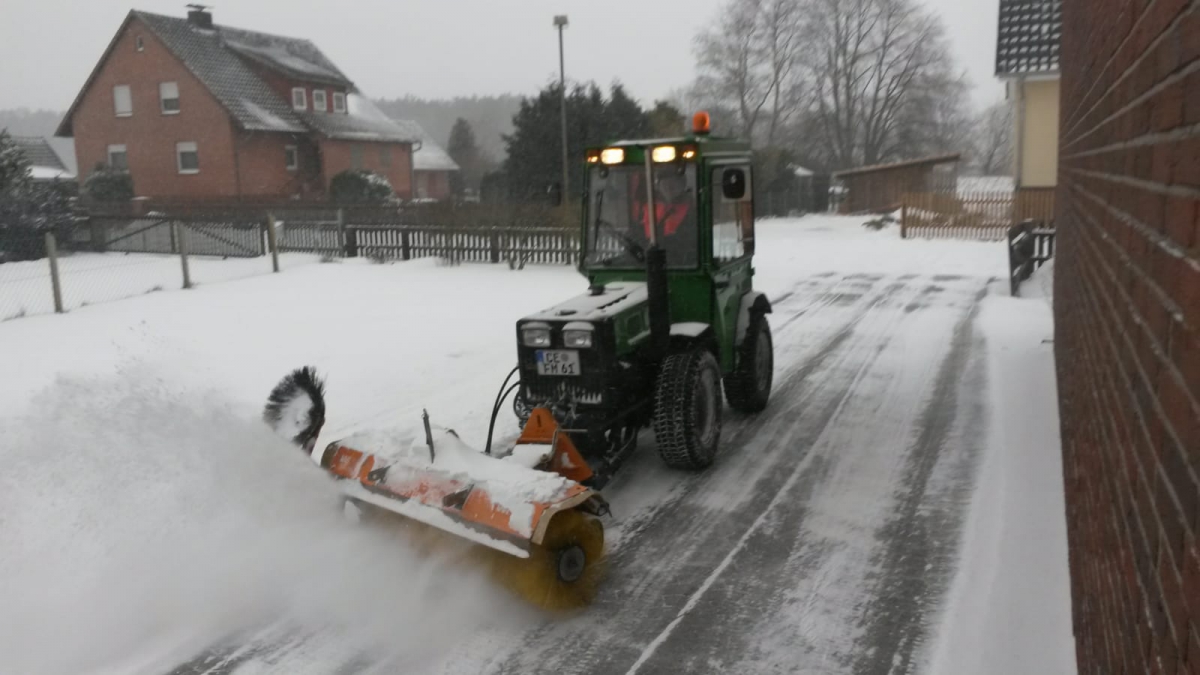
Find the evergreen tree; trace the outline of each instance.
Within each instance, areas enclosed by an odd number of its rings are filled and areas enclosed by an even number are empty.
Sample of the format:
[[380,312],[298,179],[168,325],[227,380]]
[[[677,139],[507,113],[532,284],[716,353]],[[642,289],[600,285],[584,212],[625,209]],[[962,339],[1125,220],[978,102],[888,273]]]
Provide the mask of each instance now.
[[[534,98],[525,98],[513,119],[514,132],[504,138],[508,152],[503,169],[510,198],[520,201],[544,201],[548,186],[561,181],[562,169],[560,90],[556,82],[541,90]],[[613,86],[607,99],[595,84],[577,84],[568,93],[566,102],[568,126],[568,165],[570,184],[564,192],[567,199],[574,199],[581,193],[585,148],[626,138],[648,137],[652,128],[649,115],[618,84]]]
[[21,189],[29,182],[29,163],[24,154],[11,138],[6,130],[0,128],[0,194],[4,194],[11,190]]
[[0,261],[36,259],[45,255],[42,232],[70,225],[72,217],[70,203],[70,185],[66,183],[40,183],[32,180],[29,171],[29,163],[23,152],[4,130],[0,130]]
[[451,191],[456,196],[461,196],[465,189],[478,190],[482,174],[483,165],[482,158],[472,127],[466,120],[460,117],[455,122],[451,130],[447,146],[447,152],[459,167],[459,171],[451,175]]
[[687,133],[686,122],[683,114],[673,105],[665,101],[656,101],[655,106],[648,114],[651,135],[661,138],[674,137]]

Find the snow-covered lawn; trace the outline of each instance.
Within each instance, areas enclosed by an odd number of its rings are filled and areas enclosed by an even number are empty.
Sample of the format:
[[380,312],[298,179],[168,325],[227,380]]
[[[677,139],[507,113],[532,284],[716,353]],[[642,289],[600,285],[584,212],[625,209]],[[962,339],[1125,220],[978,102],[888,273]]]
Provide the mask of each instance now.
[[[68,311],[85,306],[128,298],[152,292],[181,289],[183,283],[181,259],[171,254],[113,253],[83,253],[64,255],[58,258],[64,309]],[[49,265],[46,260],[7,263],[0,265],[0,320],[54,312],[53,293]],[[206,256],[191,256],[188,261],[192,285],[222,282],[270,273],[272,268],[269,257],[223,259]],[[281,258],[281,269],[317,262],[318,256],[303,254],[284,254]]]
[[[290,448],[264,431],[256,417],[270,389],[287,370],[310,363],[328,376],[326,440],[385,425],[418,424],[421,410],[481,448],[495,391],[515,362],[514,321],[583,290],[585,281],[569,267],[446,266],[432,259],[381,265],[359,260],[320,265],[310,256],[286,256],[282,274],[262,274],[270,259],[192,262],[198,288],[180,291],[175,257],[132,256],[144,274],[122,294],[103,290],[108,263],[73,255],[65,283],[86,291],[68,314],[33,316],[0,323],[0,383],[0,580],[0,672],[74,672],[107,666],[114,672],[147,672],[195,653],[219,637],[285,613],[299,625],[285,634],[286,649],[304,656],[307,633],[331,622],[351,653],[359,638],[384,641],[405,658],[443,657],[496,618],[510,623],[535,621],[468,570],[448,576],[398,542],[374,540],[323,515],[337,493]],[[946,611],[922,661],[938,672],[1069,672],[1073,667],[1059,453],[1049,310],[1042,300],[1001,298],[1008,284],[993,283],[977,323],[986,344],[988,427],[957,573],[944,600]],[[762,222],[758,232],[755,286],[777,299],[804,293],[803,280],[865,276],[1007,279],[1003,243],[901,240],[895,227],[872,233],[853,218],[815,216]],[[623,503],[626,519],[663,506],[655,492]],[[922,356],[936,347],[913,341],[909,369],[924,378]],[[802,359],[807,346],[779,343],[780,358]],[[445,672],[479,672],[476,654]],[[931,310],[929,320],[949,326],[954,316]],[[471,649],[506,648],[483,637]],[[516,431],[510,415],[502,414],[504,434]],[[0,273],[16,275],[23,265],[0,265]],[[0,275],[0,318],[8,295]]]

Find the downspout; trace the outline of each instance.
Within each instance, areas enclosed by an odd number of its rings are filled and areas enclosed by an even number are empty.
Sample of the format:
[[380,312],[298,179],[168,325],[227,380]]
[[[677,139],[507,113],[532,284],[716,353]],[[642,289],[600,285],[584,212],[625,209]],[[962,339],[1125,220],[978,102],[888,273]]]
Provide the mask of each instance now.
[[415,163],[415,154],[423,148],[423,140],[418,139],[410,144],[409,165],[410,170],[409,197],[410,200],[417,198],[417,185]]
[[1019,190],[1023,188],[1023,168],[1024,146],[1026,138],[1026,106],[1025,85],[1026,79],[1023,75],[1016,78],[1016,127],[1016,140],[1014,152],[1014,158],[1015,164],[1014,173],[1016,189]]
[[241,141],[241,137],[238,130],[235,125],[231,122],[232,138],[233,142],[232,147],[233,161],[235,173],[235,194],[239,201],[242,195],[241,175],[240,174],[239,145]]

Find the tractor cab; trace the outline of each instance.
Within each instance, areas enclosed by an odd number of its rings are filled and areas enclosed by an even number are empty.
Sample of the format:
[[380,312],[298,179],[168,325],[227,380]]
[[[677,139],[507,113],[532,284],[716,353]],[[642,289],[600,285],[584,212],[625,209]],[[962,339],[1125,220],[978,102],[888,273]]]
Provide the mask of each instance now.
[[753,168],[749,143],[709,136],[708,114],[696,114],[692,134],[675,138],[621,141],[587,150],[580,265],[590,284],[584,294],[517,322],[520,383],[514,409],[524,419],[533,407],[551,407],[602,480],[635,447],[639,429],[653,424],[660,454],[673,467],[700,468],[712,462],[720,433],[722,390],[733,408],[753,412],[766,407],[773,370],[772,344],[765,316],[771,309],[765,296],[752,290],[754,239]]

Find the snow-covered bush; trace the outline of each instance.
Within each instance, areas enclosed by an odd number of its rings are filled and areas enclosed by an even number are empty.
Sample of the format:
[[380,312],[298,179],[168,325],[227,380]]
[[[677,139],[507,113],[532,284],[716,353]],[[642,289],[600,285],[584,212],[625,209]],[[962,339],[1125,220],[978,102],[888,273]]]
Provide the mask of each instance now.
[[351,170],[341,171],[330,180],[330,195],[332,200],[338,203],[371,204],[385,204],[394,197],[394,191],[387,178],[379,174],[366,170]]
[[30,178],[28,162],[23,153],[4,131],[0,131],[0,262],[36,259],[45,256],[44,232],[68,227],[72,221],[70,183],[38,183]]
[[132,179],[129,171],[107,167],[98,167],[86,180],[83,187],[85,194],[93,200],[99,202],[122,202],[131,200],[134,196]]

